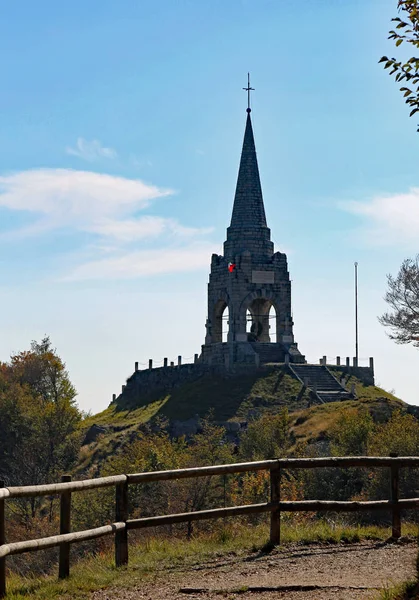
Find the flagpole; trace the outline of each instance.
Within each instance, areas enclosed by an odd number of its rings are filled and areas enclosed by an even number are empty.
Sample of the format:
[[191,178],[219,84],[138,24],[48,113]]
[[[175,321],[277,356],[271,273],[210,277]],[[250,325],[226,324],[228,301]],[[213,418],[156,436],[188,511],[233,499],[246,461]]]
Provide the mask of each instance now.
[[355,350],[356,366],[358,366],[358,310],[358,262],[354,262],[355,272]]

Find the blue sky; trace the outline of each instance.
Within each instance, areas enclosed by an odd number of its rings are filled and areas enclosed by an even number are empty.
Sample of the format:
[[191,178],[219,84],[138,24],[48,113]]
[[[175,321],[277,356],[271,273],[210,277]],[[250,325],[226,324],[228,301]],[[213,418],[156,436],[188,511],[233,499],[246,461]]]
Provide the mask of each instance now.
[[409,402],[419,404],[416,382],[418,350],[391,343],[376,318],[385,310],[386,273],[396,273],[402,260],[418,253],[419,219],[418,133],[396,86],[377,62],[382,55],[397,53],[386,37],[396,11],[396,0],[306,0],[297,3],[274,0],[143,0],[70,2],[16,0],[12,3],[0,0],[0,303],[0,360],[48,334],[67,364],[84,410],[100,411],[133,371],[134,362],[190,357],[199,350],[205,336],[206,294],[211,253],[221,251],[231,213],[245,120],[247,71],[251,71],[253,122],[267,218],[277,250],[287,251],[292,282],[295,336],[303,353],[313,362],[321,356],[354,355],[353,262],[359,261],[361,358],[375,357],[377,381]]

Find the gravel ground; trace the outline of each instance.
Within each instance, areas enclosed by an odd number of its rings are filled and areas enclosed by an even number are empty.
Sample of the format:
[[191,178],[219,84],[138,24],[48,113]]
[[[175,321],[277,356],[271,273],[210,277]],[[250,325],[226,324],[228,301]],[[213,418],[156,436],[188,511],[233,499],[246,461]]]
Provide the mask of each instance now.
[[[356,544],[293,546],[278,549],[268,554],[250,554],[243,556],[224,556],[184,570],[180,568],[158,573],[146,582],[137,584],[135,569],[131,569],[133,586],[128,589],[111,588],[95,592],[91,596],[91,600],[196,600],[221,598],[247,600],[266,600],[287,598],[291,600],[365,600],[376,597],[379,589],[415,578],[415,567],[417,552],[417,544],[411,540],[402,539],[399,543],[365,542]],[[239,588],[250,588],[247,592],[238,593]]]

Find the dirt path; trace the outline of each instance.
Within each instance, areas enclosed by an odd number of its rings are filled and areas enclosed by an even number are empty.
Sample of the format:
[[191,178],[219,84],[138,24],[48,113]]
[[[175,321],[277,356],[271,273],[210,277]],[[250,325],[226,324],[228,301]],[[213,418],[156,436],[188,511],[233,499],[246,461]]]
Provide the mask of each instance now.
[[[414,578],[417,552],[417,544],[412,541],[401,543],[367,542],[343,545],[318,545],[285,547],[268,554],[249,554],[241,557],[229,555],[190,567],[186,571],[179,568],[156,574],[154,579],[125,590],[113,588],[92,593],[91,600],[198,600],[222,598],[245,600],[269,600],[273,599],[302,600],[365,600],[376,597],[379,589]],[[133,569],[133,580],[136,577]]]

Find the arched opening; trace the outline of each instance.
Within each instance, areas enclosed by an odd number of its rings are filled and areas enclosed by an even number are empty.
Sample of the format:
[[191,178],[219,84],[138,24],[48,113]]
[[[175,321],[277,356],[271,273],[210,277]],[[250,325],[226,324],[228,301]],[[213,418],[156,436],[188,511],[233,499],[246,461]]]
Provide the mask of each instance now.
[[277,336],[277,314],[274,305],[271,305],[269,312],[269,330],[270,340],[272,343],[276,343],[278,341]]
[[251,330],[253,319],[251,313],[249,309],[247,309],[246,312],[246,332],[248,335],[248,337],[251,332]]
[[222,342],[224,343],[228,341],[229,325],[229,310],[227,305],[226,305],[222,314]]
[[275,330],[275,338],[271,338],[270,333],[270,310],[272,306],[272,302],[265,298],[255,298],[248,307],[246,313],[246,330],[248,337],[248,341],[255,342],[269,343],[271,339],[276,341],[276,327]]
[[227,304],[225,300],[221,299],[215,304],[212,316],[211,323],[211,339],[212,343],[222,343],[224,335],[224,331],[227,327],[228,330],[228,311]]

